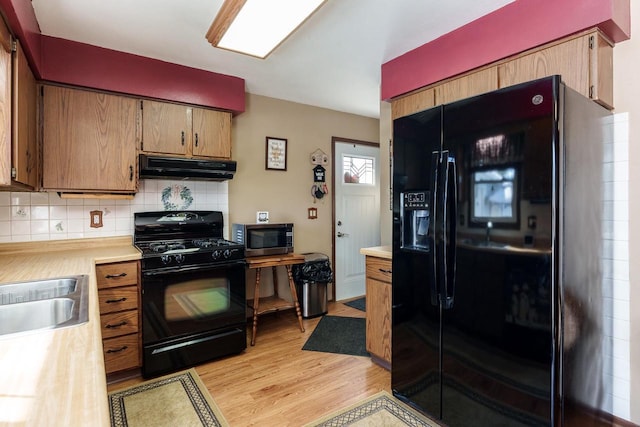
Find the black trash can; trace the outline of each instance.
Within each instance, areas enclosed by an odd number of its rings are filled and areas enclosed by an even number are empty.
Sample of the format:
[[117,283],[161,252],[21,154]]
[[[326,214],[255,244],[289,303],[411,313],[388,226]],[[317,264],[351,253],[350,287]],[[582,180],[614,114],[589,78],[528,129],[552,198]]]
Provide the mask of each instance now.
[[301,307],[302,315],[305,319],[320,316],[327,313],[327,284],[332,281],[332,272],[328,256],[321,253],[305,253],[305,262],[302,264],[292,265],[292,271],[293,277],[296,284],[296,290]]

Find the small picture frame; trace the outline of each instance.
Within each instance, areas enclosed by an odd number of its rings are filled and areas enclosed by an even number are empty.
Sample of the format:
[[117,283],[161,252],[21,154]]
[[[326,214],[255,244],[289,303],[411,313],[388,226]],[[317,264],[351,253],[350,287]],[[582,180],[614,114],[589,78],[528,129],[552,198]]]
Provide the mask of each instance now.
[[265,168],[268,170],[276,170],[287,171],[287,139],[270,137],[266,137],[266,149]]

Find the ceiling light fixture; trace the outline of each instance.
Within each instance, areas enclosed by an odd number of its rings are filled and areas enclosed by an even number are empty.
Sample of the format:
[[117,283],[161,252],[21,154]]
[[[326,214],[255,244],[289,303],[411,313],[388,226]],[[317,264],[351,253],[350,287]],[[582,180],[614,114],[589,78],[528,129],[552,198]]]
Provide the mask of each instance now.
[[225,0],[205,37],[213,46],[242,53],[264,59],[321,6],[327,0]]

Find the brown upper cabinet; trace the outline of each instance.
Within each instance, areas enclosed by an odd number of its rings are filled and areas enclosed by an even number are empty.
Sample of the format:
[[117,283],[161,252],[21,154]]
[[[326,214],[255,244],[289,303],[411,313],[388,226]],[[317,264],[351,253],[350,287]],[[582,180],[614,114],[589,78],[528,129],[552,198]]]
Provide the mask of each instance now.
[[12,173],[11,154],[12,150],[11,143],[11,101],[12,97],[11,84],[11,60],[12,56],[11,52],[12,38],[7,27],[1,19],[0,21],[0,185],[5,186],[10,186],[12,182]]
[[30,68],[23,50],[18,42],[16,42],[13,63],[13,133],[12,137],[13,145],[13,153],[14,181],[23,184],[32,189],[39,187],[39,172],[37,128],[37,85],[36,80]]
[[0,188],[6,190],[33,190],[39,188],[39,155],[37,133],[37,86],[35,78],[30,68],[25,55],[18,41],[12,38],[7,27],[0,20],[0,153]]
[[141,151],[147,153],[166,154],[193,157],[231,158],[231,113],[170,103],[147,100],[142,100],[142,134]]
[[573,89],[610,109],[613,109],[613,47],[600,32],[594,30],[587,33],[568,39],[545,48],[521,55],[498,66],[498,75],[500,87],[504,87],[556,74],[561,75],[563,82]]
[[497,67],[490,67],[469,74],[464,77],[450,80],[440,85],[435,88],[435,104],[438,105],[452,102],[458,100],[485,93],[498,89],[498,72]]
[[415,113],[416,112],[422,111],[435,106],[435,88],[428,88],[417,91],[393,100],[391,108],[392,120]]
[[42,86],[43,126],[43,188],[49,190],[76,192],[131,193],[137,191],[136,166],[136,150],[138,139],[139,104],[134,98],[57,86]]
[[397,98],[392,101],[392,119],[408,115],[438,105],[448,103],[501,88],[557,74],[561,75],[563,80],[568,86],[610,109],[613,109],[613,46],[598,29],[592,29],[545,45],[468,72],[461,76],[450,78]]

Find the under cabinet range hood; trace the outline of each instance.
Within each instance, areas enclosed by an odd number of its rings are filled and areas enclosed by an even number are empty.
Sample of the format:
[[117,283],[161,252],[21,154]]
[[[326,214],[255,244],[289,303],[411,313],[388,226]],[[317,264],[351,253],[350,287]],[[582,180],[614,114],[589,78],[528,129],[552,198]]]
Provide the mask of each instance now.
[[197,159],[192,159],[157,156],[152,156],[141,154],[139,156],[139,177],[142,179],[179,179],[221,181],[232,179],[236,169],[236,162],[231,160]]

